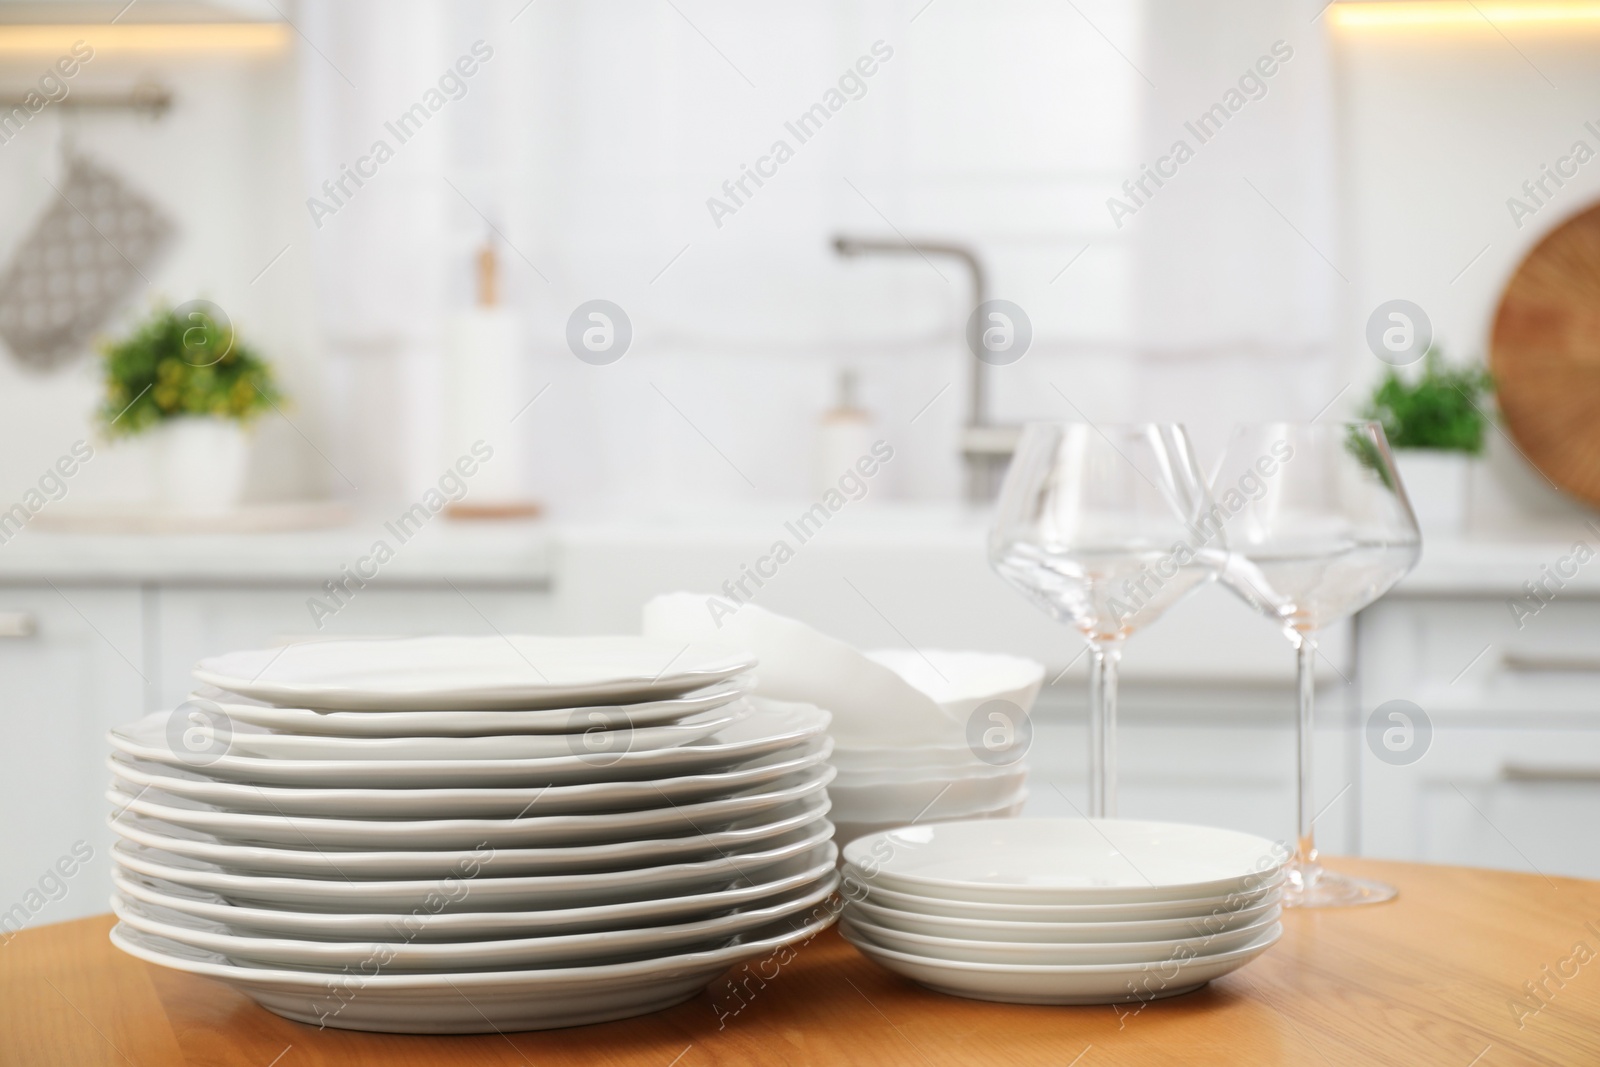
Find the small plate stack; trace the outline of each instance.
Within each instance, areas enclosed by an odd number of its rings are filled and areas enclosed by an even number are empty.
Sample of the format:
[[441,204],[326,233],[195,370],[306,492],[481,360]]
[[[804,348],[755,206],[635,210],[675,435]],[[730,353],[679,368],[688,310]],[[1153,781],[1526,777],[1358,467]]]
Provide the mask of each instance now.
[[158,713],[111,734],[115,845],[114,943],[143,960],[224,980],[279,1015],[318,1025],[397,1032],[455,1033],[571,1026],[651,1012],[689,998],[729,967],[807,939],[832,922],[837,856],[829,820],[828,714],[810,706],[750,698],[752,660],[717,649],[634,638],[515,637],[322,642],[231,654],[202,662],[195,675],[210,686],[171,713]]
[[871,660],[893,671],[911,687],[935,703],[948,726],[942,740],[922,740],[872,746],[838,742],[832,760],[839,774],[830,789],[841,842],[912,822],[1011,817],[1020,813],[1028,797],[1026,756],[1032,741],[1029,713],[1042,683],[1043,667],[1034,661],[1000,654],[933,650],[883,650],[866,653]]
[[1269,840],[1234,831],[1179,824],[1120,820],[1022,819],[911,826],[855,840],[845,848],[843,935],[864,954],[888,969],[938,991],[974,999],[1033,1004],[1097,1004],[1153,1000],[1189,992],[1248,963],[1280,939],[1281,868],[1289,852]]

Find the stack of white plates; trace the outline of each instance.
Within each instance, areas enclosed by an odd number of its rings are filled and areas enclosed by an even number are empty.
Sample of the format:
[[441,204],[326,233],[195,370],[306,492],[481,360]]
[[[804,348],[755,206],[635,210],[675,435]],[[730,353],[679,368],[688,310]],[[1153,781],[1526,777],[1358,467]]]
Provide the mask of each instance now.
[[1118,820],[1022,819],[907,827],[857,840],[845,847],[844,936],[870,959],[931,989],[969,998],[1031,1004],[1088,1004],[1143,1001],[1189,992],[1248,963],[1278,940],[1282,870],[1287,850],[1265,839],[1233,831],[1189,825]]
[[867,654],[935,701],[951,723],[950,736],[941,742],[899,743],[874,747],[838,744],[831,760],[840,773],[830,789],[835,805],[833,816],[842,841],[913,822],[1017,816],[1026,801],[1028,766],[1025,757],[1032,740],[1029,714],[1042,682],[1043,667],[1034,661],[1003,654],[931,650],[879,650]]
[[829,820],[828,714],[811,706],[750,699],[749,659],[719,650],[629,638],[517,637],[328,642],[232,654],[203,662],[195,674],[211,686],[179,708],[113,731],[116,945],[147,961],[224,980],[279,1015],[322,1026],[442,1034],[567,1026],[638,1015],[687,1000],[730,966],[808,938],[832,922],[837,856]]

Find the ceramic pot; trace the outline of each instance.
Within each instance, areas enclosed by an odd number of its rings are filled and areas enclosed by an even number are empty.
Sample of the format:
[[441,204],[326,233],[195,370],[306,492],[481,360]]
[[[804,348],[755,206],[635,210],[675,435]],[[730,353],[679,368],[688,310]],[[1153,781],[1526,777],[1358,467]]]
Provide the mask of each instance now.
[[1470,501],[1471,472],[1475,464],[1475,457],[1461,452],[1432,449],[1396,449],[1394,453],[1397,469],[1424,536],[1459,536],[1465,528]]
[[161,504],[175,511],[193,514],[218,514],[236,509],[242,497],[249,453],[249,438],[240,423],[229,420],[200,417],[184,417],[165,422],[156,430],[157,444],[158,493]]

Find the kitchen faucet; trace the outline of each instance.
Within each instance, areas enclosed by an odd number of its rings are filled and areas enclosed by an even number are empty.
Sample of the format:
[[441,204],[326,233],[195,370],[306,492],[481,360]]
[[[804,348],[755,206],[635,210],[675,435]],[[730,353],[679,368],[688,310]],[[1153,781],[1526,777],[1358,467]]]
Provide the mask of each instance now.
[[[967,415],[961,434],[960,448],[966,475],[965,498],[972,503],[986,503],[996,496],[1007,465],[1015,449],[1019,431],[1017,427],[991,424],[988,417],[988,364],[972,355],[970,364]],[[852,257],[873,254],[888,254],[950,257],[960,260],[968,269],[971,285],[971,308],[976,309],[987,300],[986,273],[980,260],[970,247],[952,242],[856,237],[841,235],[834,237],[833,246],[839,256]]]

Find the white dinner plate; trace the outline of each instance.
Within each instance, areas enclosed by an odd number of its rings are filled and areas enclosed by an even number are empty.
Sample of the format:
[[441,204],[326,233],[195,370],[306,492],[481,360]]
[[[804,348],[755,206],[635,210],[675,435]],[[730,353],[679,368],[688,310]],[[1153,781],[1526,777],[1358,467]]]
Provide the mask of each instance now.
[[[696,741],[739,722],[752,712],[747,701],[739,700],[665,725],[631,728],[624,715],[592,709],[574,712],[569,733],[534,733],[464,737],[340,737],[283,733],[248,723],[229,722],[218,746],[207,745],[208,754],[223,752],[242,757],[278,760],[432,760],[539,759],[575,755],[605,756],[630,751],[646,751],[674,747]],[[164,730],[175,712],[166,711],[146,716]]]
[[567,637],[499,635],[491,637],[452,636],[312,642],[267,649],[239,651],[201,660],[192,673],[206,684],[281,706],[362,711],[532,709],[652,700],[677,696],[752,669],[755,658],[717,645],[687,644],[628,635]]
[[432,818],[513,817],[525,814],[586,813],[636,809],[670,802],[685,803],[757,787],[826,762],[832,749],[832,740],[824,735],[722,771],[663,779],[524,788],[509,787],[406,789],[287,788],[212,780],[201,775],[115,755],[107,761],[123,792],[135,794],[146,788],[239,812],[337,817]]
[[[525,910],[534,907],[564,907],[646,899],[674,893],[700,893],[756,879],[764,868],[825,842],[833,824],[806,812],[814,820],[772,838],[717,848],[711,855],[698,846],[686,856],[637,862],[621,858],[612,869],[544,870],[529,875],[493,873],[494,860],[513,861],[504,853],[451,853],[457,863],[436,874],[431,853],[404,853],[415,860],[410,877],[349,877],[337,869],[302,873],[250,873],[130,840],[118,841],[112,850],[118,864],[143,875],[209,891],[232,901],[316,912],[405,912],[440,898],[476,910]],[[389,853],[365,855],[389,860]],[[299,860],[318,853],[298,853]]]
[[297,760],[252,758],[208,751],[208,744],[192,752],[185,747],[186,724],[181,707],[169,717],[149,716],[130,726],[113,729],[109,736],[113,747],[131,757],[224,780],[290,786],[412,788],[558,785],[638,780],[699,774],[726,769],[824,734],[830,720],[829,713],[813,706],[751,698],[753,714],[704,740],[669,749],[539,759],[415,760]]
[[595,844],[522,848],[361,851],[336,851],[233,844],[193,831],[128,814],[110,822],[115,833],[132,843],[219,868],[230,873],[338,879],[413,879],[443,877],[483,864],[490,856],[494,876],[614,870],[671,862],[707,860],[739,848],[760,845],[796,832],[817,833],[831,802],[823,793],[733,824],[727,828],[709,833]]
[[852,900],[848,907],[877,925],[906,932],[959,939],[1016,942],[1041,945],[1169,940],[1230,931],[1280,913],[1280,895],[1273,894],[1256,904],[1236,910],[1185,918],[1098,922],[1028,922],[959,918],[918,913],[880,906],[867,900]]
[[1081,1005],[1153,1000],[1187,993],[1250,962],[1282,937],[1282,923],[1276,923],[1247,945],[1221,954],[1154,963],[1087,966],[1010,965],[948,961],[898,951],[875,943],[859,931],[843,930],[844,938],[881,966],[937,991],[966,998],[1024,1004]]
[[389,880],[341,880],[242,875],[120,842],[113,849],[117,865],[141,875],[214,892],[228,900],[256,906],[333,912],[410,911],[444,908],[493,911],[572,908],[611,903],[659,899],[676,894],[690,895],[758,883],[778,860],[763,858],[770,854],[793,858],[794,848],[779,846],[769,850],[748,849],[710,859],[615,871],[547,875],[475,877],[471,871],[429,879]]
[[1259,888],[1249,892],[1183,900],[1095,905],[1015,905],[951,900],[898,892],[881,888],[847,865],[843,873],[846,886],[858,897],[864,887],[866,900],[909,913],[1009,922],[1079,923],[1118,922],[1205,917],[1232,912],[1267,902],[1277,903],[1282,897],[1281,872]]
[[147,962],[224,981],[272,1012],[306,1024],[350,1029],[413,1033],[482,1033],[576,1026],[630,1017],[667,1008],[692,997],[714,979],[741,962],[773,957],[787,946],[807,941],[831,924],[835,916],[828,910],[819,916],[809,911],[751,932],[728,947],[630,962],[583,967],[514,971],[465,972],[446,975],[411,974],[335,975],[237,965],[221,956],[117,925],[110,936],[115,946]]
[[784,860],[749,869],[754,881],[717,889],[658,898],[540,910],[476,911],[414,909],[410,912],[310,912],[234,904],[214,893],[147,876],[115,865],[112,872],[113,884],[122,895],[221,924],[238,933],[316,940],[362,939],[391,941],[401,937],[420,942],[510,938],[639,927],[714,917],[736,908],[751,906],[817,881],[834,868],[838,850],[814,838]]
[[714,918],[640,928],[490,940],[422,942],[392,935],[390,940],[378,942],[350,940],[331,941],[262,937],[236,933],[219,924],[113,895],[111,908],[119,920],[138,930],[223,955],[237,962],[309,970],[335,971],[379,965],[385,973],[445,972],[594,964],[659,955],[666,952],[712,949],[724,946],[741,933],[822,905],[838,883],[837,871],[823,871],[818,878],[771,901]]
[[1272,909],[1268,914],[1241,928],[1178,939],[1127,942],[1045,943],[959,939],[908,932],[870,922],[858,908],[846,904],[842,918],[847,927],[855,929],[875,943],[907,953],[951,961],[1024,965],[1093,965],[1135,963],[1151,963],[1225,953],[1254,941],[1278,921],[1280,909]]
[[694,714],[719,708],[747,694],[754,684],[754,676],[744,674],[676,697],[631,704],[528,710],[463,710],[363,712],[331,711],[280,707],[212,687],[203,688],[191,694],[190,700],[215,703],[231,720],[297,734],[339,737],[467,737],[570,732],[577,713],[598,713],[608,721],[623,721],[635,728],[668,725]]
[[1118,819],[1026,818],[1007,820],[981,820],[908,826],[853,841],[845,848],[845,860],[879,887],[904,893],[975,902],[1042,905],[1152,902],[1202,898],[1256,889],[1275,876],[1290,854],[1284,846],[1254,835],[1215,827]]
[[739,821],[822,792],[835,773],[831,766],[822,764],[771,783],[725,797],[682,804],[666,801],[660,806],[631,811],[578,814],[536,815],[537,804],[530,805],[530,814],[520,818],[406,820],[387,819],[323,818],[234,812],[148,789],[135,796],[113,789],[107,794],[119,816],[126,812],[204,833],[228,843],[335,850],[414,849],[450,849],[468,842],[500,849],[566,844],[599,844],[652,837],[714,832]]

